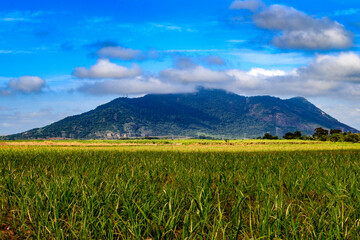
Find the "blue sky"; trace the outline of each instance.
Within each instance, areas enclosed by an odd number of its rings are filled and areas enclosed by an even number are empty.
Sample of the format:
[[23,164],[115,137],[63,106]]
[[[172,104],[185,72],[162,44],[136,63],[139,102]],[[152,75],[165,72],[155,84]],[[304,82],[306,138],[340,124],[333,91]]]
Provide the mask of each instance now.
[[215,0],[149,1],[137,0],[70,1],[20,0],[0,2],[0,115],[0,135],[15,133],[46,125],[70,115],[81,113],[120,96],[135,97],[150,93],[192,92],[199,86],[224,89],[243,95],[271,95],[283,98],[303,96],[340,121],[360,129],[360,58],[359,54],[360,12],[360,3],[352,0],[305,1]]

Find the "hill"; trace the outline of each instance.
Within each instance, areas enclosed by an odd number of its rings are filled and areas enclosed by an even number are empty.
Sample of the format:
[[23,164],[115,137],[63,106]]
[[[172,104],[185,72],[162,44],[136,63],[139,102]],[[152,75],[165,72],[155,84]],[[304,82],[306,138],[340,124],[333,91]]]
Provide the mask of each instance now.
[[97,139],[101,138],[114,139],[126,137],[165,136],[187,137],[208,136],[218,138],[231,138],[256,137],[268,132],[274,135],[283,136],[286,132],[299,130],[306,134],[312,134],[315,128],[320,127],[331,129],[337,128],[346,131],[358,132],[357,130],[342,123],[325,113],[304,98],[299,97],[283,100],[279,98],[268,96],[245,97],[221,90],[200,89],[197,93],[177,94],[151,94],[138,98],[118,98],[95,109],[79,115],[69,117],[44,127],[13,135],[7,136],[7,139],[22,139],[53,138],[57,137],[83,139]]

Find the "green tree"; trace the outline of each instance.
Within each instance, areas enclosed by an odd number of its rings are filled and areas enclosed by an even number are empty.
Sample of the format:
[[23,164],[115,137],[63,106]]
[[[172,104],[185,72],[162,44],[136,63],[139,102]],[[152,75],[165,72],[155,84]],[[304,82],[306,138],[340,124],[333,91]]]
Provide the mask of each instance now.
[[302,133],[299,131],[295,131],[294,134],[294,138],[296,139],[300,139],[302,137]]
[[303,140],[314,140],[314,138],[310,135],[304,135],[300,138]]
[[316,128],[314,133],[313,136],[315,139],[322,140],[322,141],[326,140],[327,136],[329,135],[329,131],[320,127],[318,128]]
[[331,135],[329,139],[331,140],[329,141],[336,142],[342,141],[342,135],[338,133],[335,133]]
[[345,136],[344,141],[349,142],[355,143],[360,142],[360,134],[356,133],[356,134],[353,133],[349,133]]
[[288,132],[282,137],[285,139],[289,139],[287,140],[294,139],[295,138],[293,133],[289,132]]
[[342,132],[342,130],[338,129],[331,129],[330,131],[330,135],[337,134],[343,133]]
[[264,139],[268,139],[273,140],[278,139],[278,136],[274,136],[269,133],[265,133],[263,137],[261,138]]

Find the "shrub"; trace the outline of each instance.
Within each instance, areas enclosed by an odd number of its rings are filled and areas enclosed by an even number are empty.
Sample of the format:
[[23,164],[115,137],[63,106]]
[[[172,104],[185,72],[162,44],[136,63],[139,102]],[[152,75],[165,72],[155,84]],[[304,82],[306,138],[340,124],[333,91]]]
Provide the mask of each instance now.
[[360,134],[357,134],[349,133],[345,135],[344,141],[349,142],[355,143],[360,142]]
[[338,142],[342,141],[342,135],[339,133],[333,133],[329,138],[330,141],[333,142]]
[[306,140],[314,140],[314,138],[310,135],[304,135],[299,139]]
[[269,133],[265,133],[263,137],[261,138],[264,139],[274,140],[278,139],[278,136],[274,136]]

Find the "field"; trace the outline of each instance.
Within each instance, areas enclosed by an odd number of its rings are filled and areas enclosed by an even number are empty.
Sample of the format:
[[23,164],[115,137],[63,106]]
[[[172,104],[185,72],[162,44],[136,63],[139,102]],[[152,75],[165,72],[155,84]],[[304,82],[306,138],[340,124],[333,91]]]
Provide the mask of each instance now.
[[357,239],[360,233],[360,144],[305,141],[260,141],[141,140],[135,141],[28,141],[0,142],[0,239],[201,239]]

